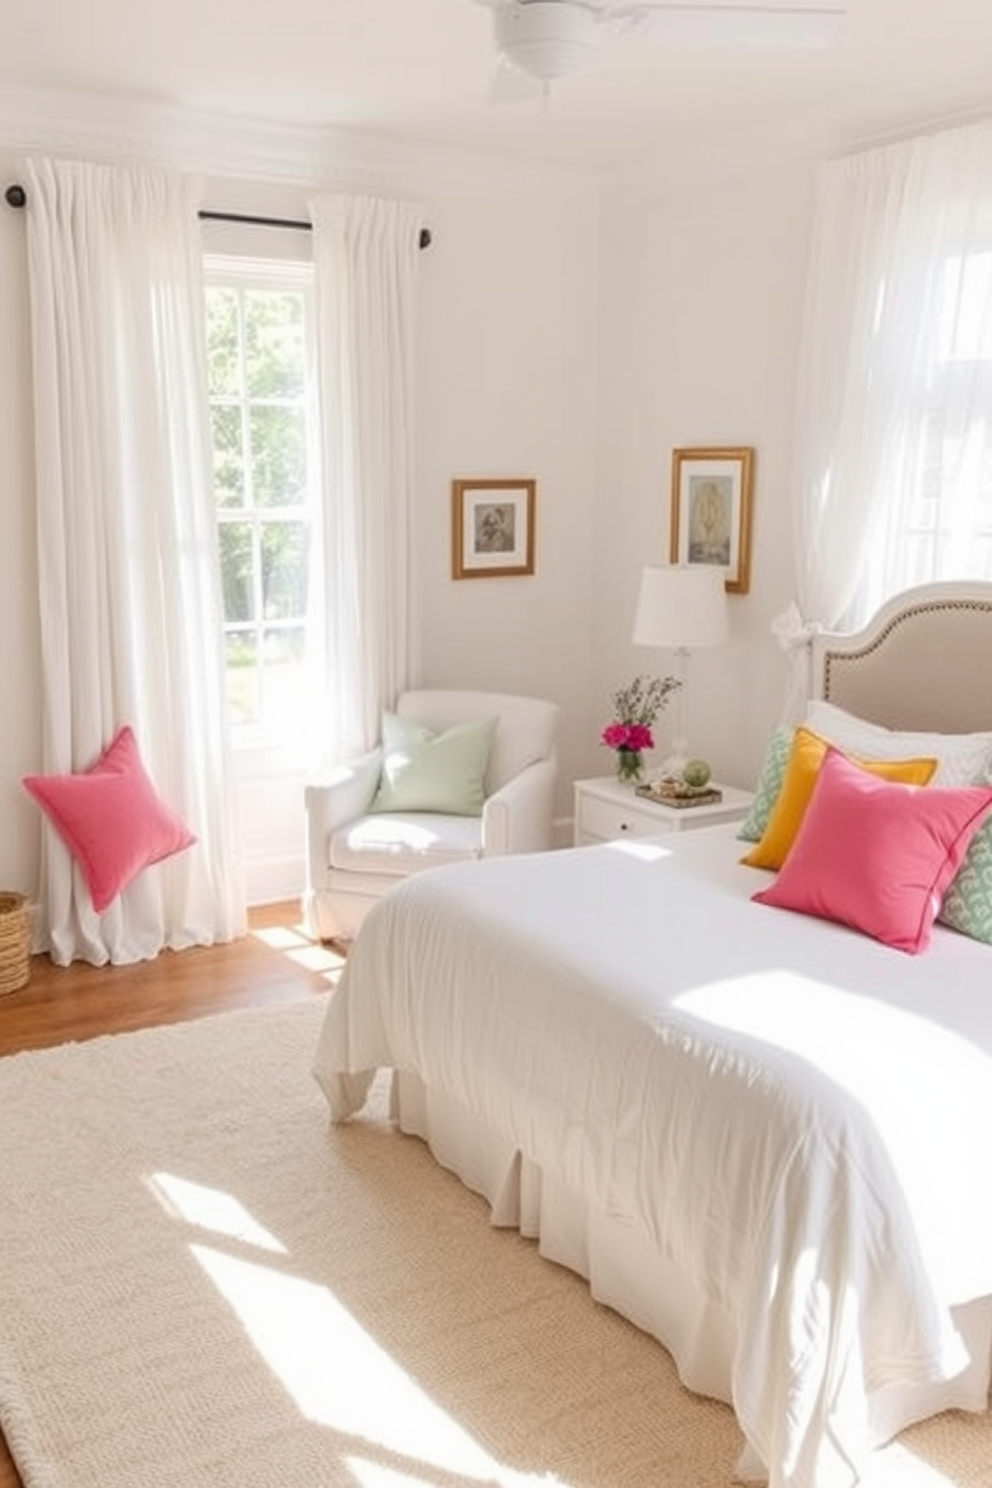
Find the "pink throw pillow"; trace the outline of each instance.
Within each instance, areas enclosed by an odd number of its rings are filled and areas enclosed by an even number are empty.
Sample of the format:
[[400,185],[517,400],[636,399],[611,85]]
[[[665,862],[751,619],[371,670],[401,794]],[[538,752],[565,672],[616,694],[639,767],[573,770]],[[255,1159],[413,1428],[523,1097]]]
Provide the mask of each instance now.
[[196,839],[183,822],[160,798],[143,766],[132,729],[124,725],[89,770],[74,774],[23,777],[23,785],[45,812],[81,868],[96,912],[101,914],[119,893],[146,867],[194,844]]
[[961,864],[972,838],[992,808],[992,787],[949,788],[892,783],[858,767],[833,746],[827,752],[800,830],[773,884],[752,896],[755,901],[840,922],[895,948],[914,953],[925,950],[944,893]]

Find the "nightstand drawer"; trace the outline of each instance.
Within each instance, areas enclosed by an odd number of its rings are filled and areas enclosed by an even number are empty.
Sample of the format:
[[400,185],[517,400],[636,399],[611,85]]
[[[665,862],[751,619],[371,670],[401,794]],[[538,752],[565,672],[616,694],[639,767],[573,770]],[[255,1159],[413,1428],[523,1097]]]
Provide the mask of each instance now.
[[706,826],[743,820],[753,801],[753,795],[730,786],[716,785],[722,800],[713,803],[680,808],[648,797],[636,795],[631,787],[619,783],[614,776],[595,779],[579,780],[574,783],[573,843],[577,846],[620,840],[626,837],[652,837],[695,830]]
[[613,803],[582,792],[577,797],[577,834],[580,838],[607,841],[626,836],[654,836],[672,830],[672,825],[659,814],[638,808],[632,800],[629,806],[622,803]]

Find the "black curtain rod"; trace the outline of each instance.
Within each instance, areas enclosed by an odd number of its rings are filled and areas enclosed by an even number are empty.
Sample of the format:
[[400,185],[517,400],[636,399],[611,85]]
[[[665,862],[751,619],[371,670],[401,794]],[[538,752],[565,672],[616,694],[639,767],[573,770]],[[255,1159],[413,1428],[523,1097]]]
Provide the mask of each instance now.
[[[311,231],[312,225],[308,220],[295,220],[264,216],[222,212],[209,210],[201,210],[198,215],[201,220],[219,221],[251,225]],[[26,204],[26,193],[24,188],[16,183],[6,187],[5,198],[8,205],[15,208],[23,208]],[[432,241],[430,229],[422,227],[419,237],[419,245],[421,249],[426,249]]]

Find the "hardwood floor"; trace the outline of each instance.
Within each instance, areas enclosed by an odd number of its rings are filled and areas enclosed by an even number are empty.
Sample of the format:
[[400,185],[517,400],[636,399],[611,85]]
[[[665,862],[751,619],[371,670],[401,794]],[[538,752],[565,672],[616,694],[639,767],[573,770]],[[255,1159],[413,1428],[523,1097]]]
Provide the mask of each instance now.
[[[55,967],[46,957],[33,957],[30,981],[24,988],[0,997],[0,1056],[103,1035],[181,1021],[244,1007],[296,1001],[328,990],[340,973],[344,957],[332,947],[311,943],[301,928],[297,904],[281,904],[250,911],[248,933],[242,940],[223,946],[164,953],[152,961],[131,966],[95,968],[80,962],[66,968]],[[23,1488],[22,1481],[0,1436],[0,1488]]]

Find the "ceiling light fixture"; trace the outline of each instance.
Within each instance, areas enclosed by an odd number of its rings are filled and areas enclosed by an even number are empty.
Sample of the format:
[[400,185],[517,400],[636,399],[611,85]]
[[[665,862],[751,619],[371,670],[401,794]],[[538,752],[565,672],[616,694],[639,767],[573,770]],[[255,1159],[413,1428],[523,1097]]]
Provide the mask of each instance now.
[[528,0],[527,4],[493,9],[495,40],[500,53],[512,67],[527,77],[546,83],[579,70],[591,62],[598,50],[602,29],[595,10],[580,3],[564,3],[560,0]]

